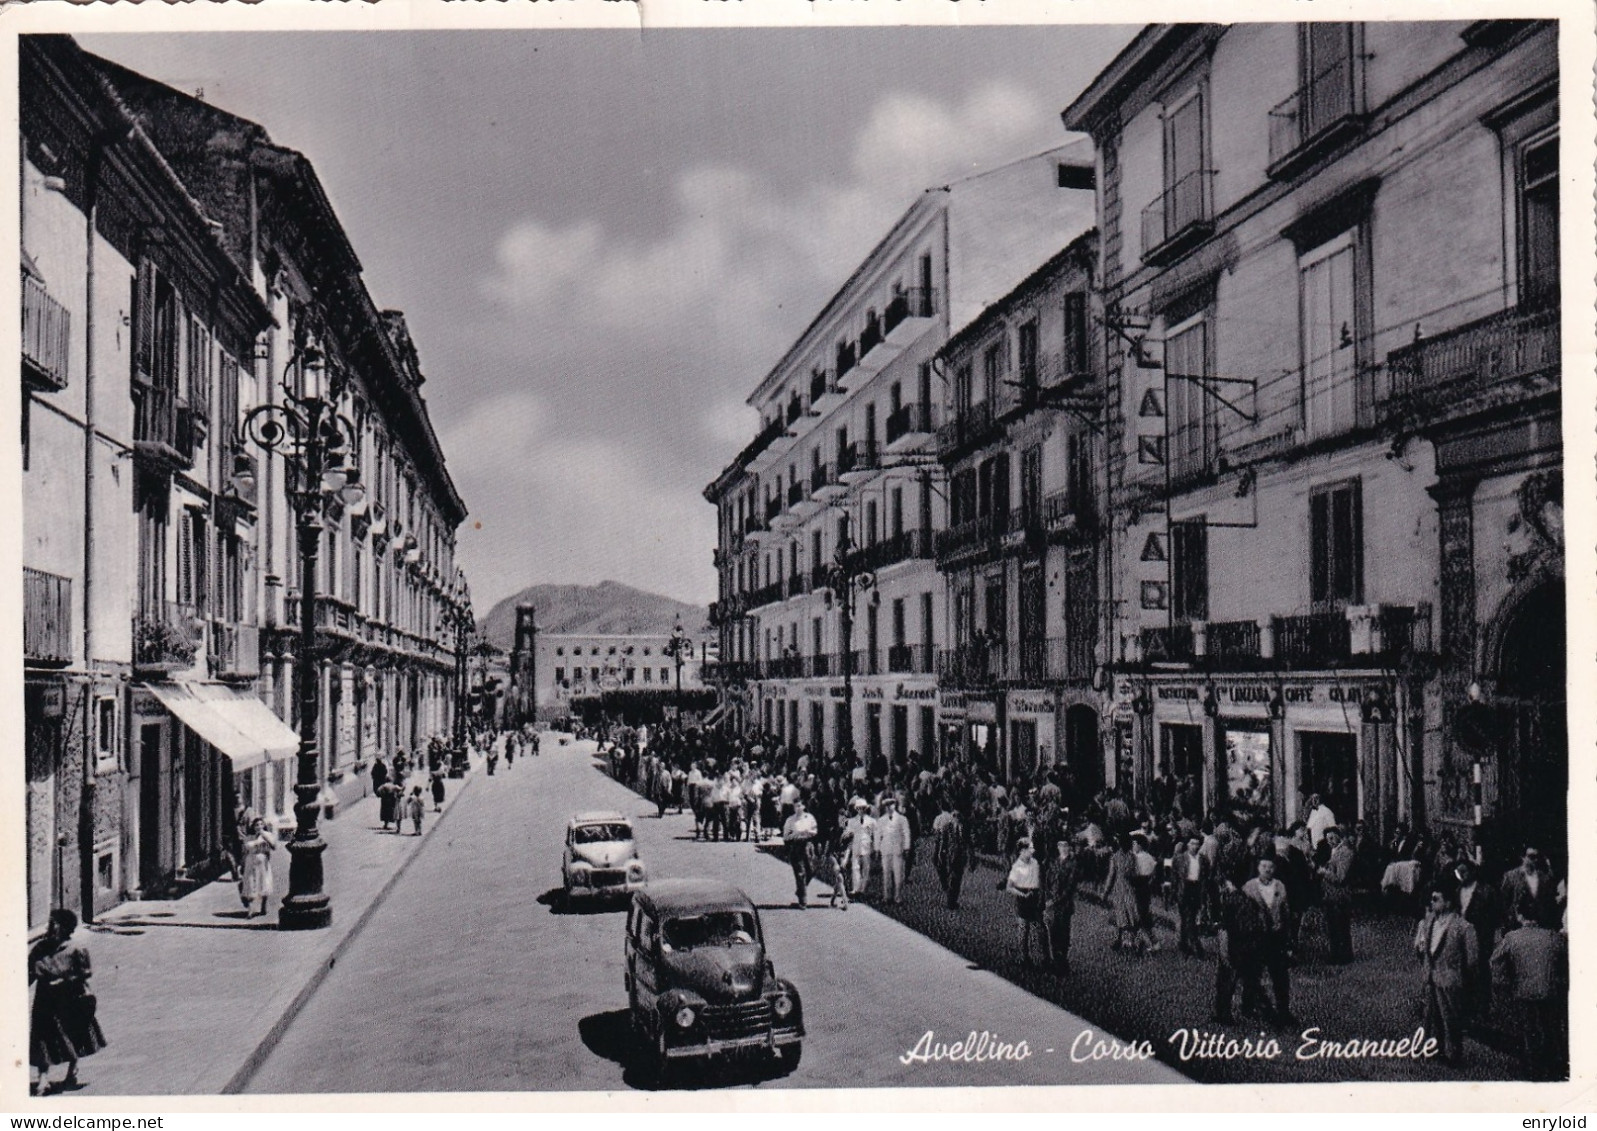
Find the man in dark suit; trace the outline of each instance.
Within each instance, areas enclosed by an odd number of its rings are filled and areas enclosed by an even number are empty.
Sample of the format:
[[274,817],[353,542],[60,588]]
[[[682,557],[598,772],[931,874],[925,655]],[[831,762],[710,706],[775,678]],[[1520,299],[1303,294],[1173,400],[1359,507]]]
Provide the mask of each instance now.
[[1209,862],[1201,853],[1202,839],[1193,835],[1176,849],[1172,864],[1172,874],[1176,889],[1180,925],[1178,947],[1183,954],[1201,955],[1203,950],[1198,928],[1198,918],[1211,877]]
[[1490,958],[1491,969],[1500,979],[1520,1016],[1524,1044],[1521,1051],[1522,1063],[1530,1080],[1562,1080],[1567,1073],[1567,944],[1561,932],[1537,924],[1535,908],[1529,902],[1521,904],[1516,914],[1517,928],[1506,934]]
[[1517,909],[1527,900],[1535,913],[1536,922],[1543,927],[1557,929],[1561,918],[1557,901],[1556,884],[1538,846],[1526,845],[1520,866],[1504,875],[1500,890],[1500,904],[1506,930],[1517,927]]
[[1469,973],[1467,992],[1471,1014],[1477,1020],[1489,1017],[1491,1002],[1491,975],[1488,963],[1493,952],[1497,934],[1503,915],[1497,892],[1480,880],[1471,860],[1461,860],[1453,870],[1459,886],[1459,913],[1476,934],[1478,961]]
[[1324,840],[1329,850],[1329,859],[1318,871],[1321,883],[1321,895],[1331,963],[1346,964],[1353,960],[1351,929],[1352,887],[1355,870],[1355,853],[1351,845],[1345,840],[1340,827],[1332,826],[1325,830]]

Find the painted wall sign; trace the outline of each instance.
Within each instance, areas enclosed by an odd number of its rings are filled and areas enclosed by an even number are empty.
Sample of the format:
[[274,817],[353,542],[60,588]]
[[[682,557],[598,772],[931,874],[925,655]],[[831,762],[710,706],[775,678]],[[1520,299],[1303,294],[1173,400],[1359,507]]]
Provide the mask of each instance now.
[[1138,435],[1138,463],[1148,465],[1163,465],[1165,461],[1165,437],[1161,435]]
[[1024,696],[1012,696],[1009,701],[1009,710],[1011,714],[1052,714],[1055,708],[1053,702],[1048,697]]
[[935,686],[913,687],[907,687],[903,684],[898,684],[895,690],[895,699],[902,700],[935,701],[938,696],[938,690]]
[[1167,558],[1164,533],[1159,532],[1151,532],[1145,540],[1141,554],[1140,560],[1144,562],[1165,562]]
[[1153,581],[1142,581],[1140,587],[1141,605],[1144,610],[1164,610],[1167,606],[1167,590],[1165,582]]

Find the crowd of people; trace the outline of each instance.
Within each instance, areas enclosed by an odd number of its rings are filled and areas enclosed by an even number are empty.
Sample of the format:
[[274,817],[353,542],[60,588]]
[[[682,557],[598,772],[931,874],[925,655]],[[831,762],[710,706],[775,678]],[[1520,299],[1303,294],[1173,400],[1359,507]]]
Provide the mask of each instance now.
[[1278,828],[1258,812],[1202,812],[1193,781],[1158,779],[1141,800],[1110,788],[1086,794],[1063,769],[1048,766],[1032,781],[1013,783],[969,757],[862,760],[847,748],[833,754],[781,745],[773,736],[679,727],[669,722],[652,728],[596,727],[613,775],[666,811],[692,812],[696,840],[782,842],[794,876],[796,905],[807,908],[813,878],[830,887],[833,907],[864,897],[886,905],[902,904],[916,856],[928,852],[945,907],[958,911],[966,881],[982,861],[996,866],[1014,909],[1021,960],[1069,976],[1072,922],[1082,895],[1103,905],[1114,929],[1112,947],[1131,956],[1151,955],[1172,941],[1178,952],[1215,960],[1214,1022],[1234,1023],[1238,1015],[1296,1026],[1291,1003],[1292,968],[1311,959],[1341,966],[1356,961],[1352,924],[1363,915],[1411,914],[1426,1029],[1448,1063],[1462,1058],[1464,1031],[1483,1024],[1501,1028],[1499,1010],[1514,1010],[1526,1070],[1539,1077],[1560,1073],[1567,1053],[1565,889],[1536,845],[1493,885],[1450,834],[1433,839],[1400,824],[1383,843],[1362,820],[1342,822],[1320,795],[1301,798],[1302,819]]

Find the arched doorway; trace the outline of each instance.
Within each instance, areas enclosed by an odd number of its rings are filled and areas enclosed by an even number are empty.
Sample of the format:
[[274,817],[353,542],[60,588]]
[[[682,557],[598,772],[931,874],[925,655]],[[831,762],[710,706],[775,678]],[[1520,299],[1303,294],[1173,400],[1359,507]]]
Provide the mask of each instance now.
[[1551,576],[1532,587],[1504,612],[1490,655],[1495,705],[1499,710],[1495,849],[1505,866],[1516,861],[1521,845],[1534,840],[1562,873],[1568,854],[1568,747],[1565,640],[1565,594],[1563,577]]

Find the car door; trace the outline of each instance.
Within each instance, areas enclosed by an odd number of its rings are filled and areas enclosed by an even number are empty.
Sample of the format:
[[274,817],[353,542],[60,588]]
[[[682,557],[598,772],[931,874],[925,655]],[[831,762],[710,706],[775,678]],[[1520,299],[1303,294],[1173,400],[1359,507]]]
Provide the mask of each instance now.
[[639,918],[634,946],[633,971],[633,988],[634,1000],[640,1008],[651,1009],[660,987],[660,979],[656,968],[659,956],[658,922],[648,909],[640,906],[638,910]]
[[637,939],[637,931],[642,912],[635,900],[629,909],[624,944],[624,984],[629,996],[629,1007],[636,1008],[635,981],[635,971],[638,950]]

